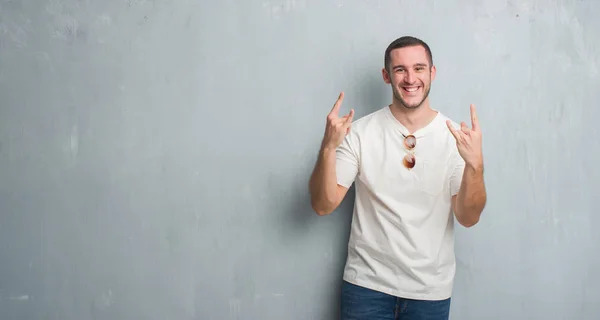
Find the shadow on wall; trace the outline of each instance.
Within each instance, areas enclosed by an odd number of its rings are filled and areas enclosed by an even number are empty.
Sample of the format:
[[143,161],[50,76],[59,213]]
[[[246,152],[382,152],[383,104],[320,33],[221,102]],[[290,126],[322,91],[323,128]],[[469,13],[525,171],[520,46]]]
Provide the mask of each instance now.
[[[288,162],[297,167],[288,167],[285,171],[278,174],[273,172],[268,178],[268,189],[272,195],[276,195],[276,198],[271,199],[271,209],[278,213],[276,218],[279,240],[285,245],[291,245],[298,239],[307,235],[313,224],[320,223],[319,218],[311,207],[308,186],[308,182],[315,163],[320,141],[315,141],[314,145],[306,152],[301,164],[296,160],[292,159]],[[362,69],[361,75],[350,90],[346,90],[348,99],[343,108],[347,110],[354,108],[357,113],[355,119],[383,108],[389,104],[389,85],[385,84],[381,76],[381,69],[373,68],[372,64]],[[353,186],[338,210],[351,213],[354,197]]]
[[[319,217],[311,208],[308,182],[315,163],[320,141],[317,141],[298,158],[289,158],[286,165],[270,172],[266,181],[266,188],[271,196],[264,208],[269,218],[265,221],[263,233],[269,243],[270,252],[266,253],[266,258],[272,258],[285,252],[295,251],[299,253],[296,263],[303,264],[301,255],[316,256],[328,253],[327,259],[322,261],[327,273],[326,278],[328,291],[325,296],[329,300],[327,303],[326,318],[339,318],[339,308],[343,269],[347,255],[347,247],[352,213],[355,197],[355,189],[353,185],[337,210],[329,216]],[[347,91],[351,94],[348,104],[348,108],[354,108],[358,114],[367,114],[377,110],[387,105],[386,85],[381,78],[380,71],[375,71],[371,68]],[[301,246],[317,241],[326,242],[313,254]],[[316,261],[309,261],[308,265],[314,265]],[[309,302],[311,297],[305,297]]]
[[[283,239],[289,239],[295,236],[305,236],[310,226],[318,217],[311,207],[308,183],[316,158],[311,156],[303,158],[305,160],[300,168],[290,168],[289,172],[293,172],[292,177],[280,177],[270,176],[268,184],[272,194],[279,194],[282,198],[273,200],[279,205],[285,206],[281,212],[288,213],[292,216],[283,218],[284,224],[281,229]],[[380,69],[374,70],[371,66],[357,82],[358,89],[352,89],[350,102],[346,109],[353,108],[361,115],[365,115],[383,108],[389,104],[389,86],[383,82]],[[352,186],[338,210],[351,212],[354,201],[354,188]],[[320,141],[314,145],[314,150],[308,153],[316,157]],[[284,183],[291,180],[292,184]]]
[[[354,185],[349,189],[346,196],[338,208],[328,216],[321,217],[316,214],[311,207],[307,179],[298,179],[290,186],[280,186],[282,198],[275,202],[281,205],[278,214],[283,216],[277,226],[276,238],[281,249],[303,251],[305,256],[314,256],[319,262],[311,261],[307,263],[312,268],[316,264],[321,264],[322,273],[314,278],[314,281],[323,281],[327,283],[314,287],[325,288],[327,292],[314,292],[326,300],[323,304],[328,307],[319,314],[317,318],[330,319],[340,319],[340,301],[343,270],[347,255],[347,248],[355,196]],[[307,253],[300,245],[308,243],[315,244],[315,241],[319,243],[314,253]],[[312,302],[312,297],[301,297],[300,301]],[[299,170],[307,176],[313,170],[311,165],[310,170]],[[320,258],[327,250],[331,250],[329,257]],[[298,258],[298,267],[302,268],[303,261]]]
[[[337,210],[328,216],[320,217],[311,208],[308,181],[316,159],[311,156],[289,162],[298,164],[302,160],[302,166],[298,168],[274,172],[268,178],[268,189],[273,196],[266,208],[270,213],[271,218],[266,223],[266,229],[263,233],[269,243],[270,252],[266,253],[264,260],[276,260],[289,259],[294,267],[300,269],[312,269],[316,267],[320,269],[319,273],[307,281],[319,282],[310,289],[303,292],[311,292],[310,295],[317,295],[326,300],[324,314],[318,314],[318,318],[334,319],[339,318],[339,298],[343,268],[347,254],[348,234],[354,201],[354,187],[351,188]],[[293,277],[296,272],[290,271],[290,283],[283,286],[291,289],[295,287],[305,285],[307,280]],[[316,296],[304,296],[298,299],[310,304]],[[308,257],[313,261],[304,261]],[[328,292],[316,292],[324,289]]]
[[308,185],[309,179],[316,161],[316,148],[313,156],[305,157],[301,168],[287,170],[278,174],[274,173],[268,177],[268,188],[274,197],[269,202],[269,211],[273,212],[273,228],[275,232],[271,233],[276,236],[276,241],[283,247],[289,248],[293,247],[307,237],[317,237],[322,238],[323,234],[315,234],[315,228],[320,224],[324,224],[342,227],[338,219],[342,219],[348,224],[343,226],[344,233],[348,232],[354,198],[353,186],[348,192],[340,207],[330,216],[337,221],[331,221],[329,217],[319,217],[312,208]]
[[362,73],[364,76],[359,79],[358,84],[359,88],[356,92],[357,103],[355,108],[358,114],[365,115],[376,111],[390,104],[391,102],[391,98],[390,85],[386,84],[383,79],[381,73],[381,69],[374,68],[369,64],[369,68]]
[[337,261],[340,263],[335,266],[336,281],[333,282],[334,285],[331,289],[331,294],[329,304],[330,308],[325,316],[324,319],[340,319],[341,317],[340,311],[341,297],[342,278],[348,250],[347,249],[349,237],[349,233],[355,199],[355,189],[353,185],[348,191],[345,198],[336,212],[341,217],[334,219],[337,223],[340,219],[343,223],[340,227],[344,230],[342,239],[338,239],[339,245],[334,253],[333,262]]

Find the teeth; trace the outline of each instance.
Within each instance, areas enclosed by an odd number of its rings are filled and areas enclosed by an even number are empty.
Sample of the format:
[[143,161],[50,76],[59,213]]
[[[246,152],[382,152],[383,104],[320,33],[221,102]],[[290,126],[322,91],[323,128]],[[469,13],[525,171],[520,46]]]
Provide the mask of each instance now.
[[405,87],[405,90],[409,92],[413,92],[417,90],[419,88],[417,87]]

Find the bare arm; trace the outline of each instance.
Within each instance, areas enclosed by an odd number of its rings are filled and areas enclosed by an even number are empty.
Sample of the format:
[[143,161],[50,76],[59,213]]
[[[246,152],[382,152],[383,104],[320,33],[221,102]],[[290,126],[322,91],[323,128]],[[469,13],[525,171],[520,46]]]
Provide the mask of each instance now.
[[311,197],[311,203],[312,207],[318,215],[327,215],[334,211],[339,205],[349,189],[337,184],[337,180],[335,168],[336,164],[336,151],[328,148],[321,148],[317,161],[309,182],[309,189]]
[[348,188],[338,185],[336,173],[336,149],[342,142],[345,136],[349,133],[354,113],[352,109],[349,114],[343,117],[338,116],[339,111],[344,95],[342,91],[327,118],[327,125],[317,160],[309,181],[309,189],[312,207],[318,215],[327,215],[334,211],[339,205],[347,192]]
[[475,107],[472,103],[470,107],[471,115],[472,128],[468,128],[465,122],[461,122],[461,129],[454,129],[450,121],[447,121],[448,128],[456,140],[458,151],[465,163],[461,184],[458,193],[452,197],[452,209],[456,217],[460,224],[466,227],[474,226],[479,220],[486,203],[487,197],[483,175],[482,136]]
[[462,181],[458,194],[453,196],[452,201],[452,208],[459,223],[467,228],[473,226],[478,223],[481,214],[486,204],[487,198],[483,175],[483,167],[477,167],[466,165],[464,171]]

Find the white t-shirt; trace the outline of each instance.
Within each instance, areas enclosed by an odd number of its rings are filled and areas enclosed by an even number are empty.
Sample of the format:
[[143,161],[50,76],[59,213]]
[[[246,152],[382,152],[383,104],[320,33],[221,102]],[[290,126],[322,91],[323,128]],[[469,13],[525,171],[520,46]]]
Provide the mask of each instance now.
[[351,283],[400,297],[427,300],[441,300],[451,296],[455,272],[454,237],[454,217],[451,211],[451,197],[458,192],[465,163],[457,151],[456,142],[445,122],[448,118],[439,112],[433,121],[425,127],[413,133],[416,138],[416,145],[413,151],[416,159],[416,166],[409,171],[403,164],[403,158],[407,152],[402,134],[409,135],[408,131],[392,114],[388,106],[355,121],[349,133],[337,150],[336,171],[338,184],[347,187],[355,183],[356,198],[354,208],[346,263],[343,278]]

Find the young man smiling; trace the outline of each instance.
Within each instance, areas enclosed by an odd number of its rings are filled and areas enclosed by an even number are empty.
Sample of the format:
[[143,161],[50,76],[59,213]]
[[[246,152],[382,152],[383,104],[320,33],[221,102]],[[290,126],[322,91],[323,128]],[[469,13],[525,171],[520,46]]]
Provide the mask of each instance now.
[[407,36],[394,40],[386,50],[382,72],[383,80],[392,87],[392,103],[353,122],[354,109],[340,118],[339,112],[344,96],[343,91],[327,117],[327,124],[318,159],[310,179],[311,206],[320,215],[327,215],[336,209],[353,183],[357,189],[347,257],[343,278],[341,313],[343,319],[415,319],[448,320],[455,270],[454,239],[454,218],[465,227],[475,226],[487,201],[484,183],[481,134],[475,108],[471,105],[471,129],[463,122],[459,126],[430,105],[429,94],[436,72],[429,46],[420,39]]

